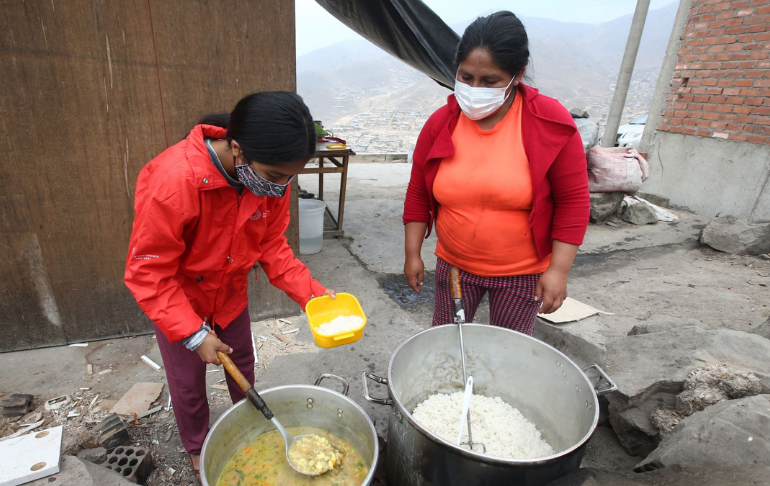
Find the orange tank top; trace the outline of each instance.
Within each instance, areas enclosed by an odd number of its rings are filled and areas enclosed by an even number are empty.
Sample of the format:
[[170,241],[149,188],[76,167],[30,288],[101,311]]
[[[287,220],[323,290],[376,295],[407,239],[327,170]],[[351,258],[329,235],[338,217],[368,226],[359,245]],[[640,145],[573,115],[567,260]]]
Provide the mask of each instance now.
[[435,255],[466,271],[481,276],[507,276],[531,274],[545,272],[550,262],[550,255],[542,261],[538,260],[534,238],[528,224],[533,198],[529,162],[525,152],[521,132],[521,118],[522,102],[519,94],[505,116],[491,130],[485,130],[462,113],[452,136],[456,154],[442,160],[434,184],[434,195],[440,206],[436,223],[438,242]]

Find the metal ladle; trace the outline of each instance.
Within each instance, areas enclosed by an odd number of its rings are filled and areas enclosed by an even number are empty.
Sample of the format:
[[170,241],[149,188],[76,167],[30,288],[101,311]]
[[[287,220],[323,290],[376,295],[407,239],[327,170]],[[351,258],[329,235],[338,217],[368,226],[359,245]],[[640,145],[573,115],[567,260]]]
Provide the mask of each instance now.
[[[304,470],[293,463],[289,454],[291,447],[295,445],[297,441],[303,438],[316,436],[315,434],[303,435],[293,437],[279,422],[255,389],[248,381],[232,361],[227,354],[218,351],[217,356],[226,370],[246,394],[250,402],[264,415],[266,419],[270,420],[283,437],[285,444],[286,459],[290,466],[298,473],[308,476],[318,476],[330,470],[332,468],[319,471],[314,471]],[[329,452],[333,452],[332,448]]]
[[[465,322],[465,315],[463,303],[459,269],[455,266],[451,266],[449,272],[450,290],[454,315],[454,321],[458,326],[463,378],[463,386],[465,387],[468,382],[466,366],[466,358],[463,335],[463,325]],[[470,450],[474,450],[474,444],[472,436],[470,408],[467,413],[468,445]],[[476,443],[481,446],[484,452],[486,452],[485,444],[480,443]]]

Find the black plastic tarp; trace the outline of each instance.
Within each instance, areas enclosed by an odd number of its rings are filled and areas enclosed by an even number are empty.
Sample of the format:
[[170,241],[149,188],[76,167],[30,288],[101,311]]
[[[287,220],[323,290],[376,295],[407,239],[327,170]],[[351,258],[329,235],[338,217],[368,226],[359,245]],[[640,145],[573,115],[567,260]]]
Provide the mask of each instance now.
[[316,2],[347,26],[385,51],[430,77],[443,86],[453,89],[455,77],[454,55],[460,37],[420,0],[316,0]]

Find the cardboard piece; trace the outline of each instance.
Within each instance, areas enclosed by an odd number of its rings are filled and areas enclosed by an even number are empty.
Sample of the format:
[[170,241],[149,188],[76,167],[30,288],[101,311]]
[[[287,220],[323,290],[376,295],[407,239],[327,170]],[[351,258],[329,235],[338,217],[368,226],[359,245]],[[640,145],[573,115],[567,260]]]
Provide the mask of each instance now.
[[549,314],[538,314],[538,317],[552,323],[557,324],[578,321],[597,314],[604,314],[613,315],[610,313],[601,311],[591,306],[578,301],[567,296],[560,308],[556,312]]
[[52,428],[0,442],[0,486],[15,486],[27,483],[34,480],[57,474],[60,470],[61,447],[63,432],[63,426]]
[[131,388],[115,405],[111,411],[119,415],[130,416],[134,414],[140,414],[149,410],[154,402],[158,399],[164,387],[164,383],[153,383],[142,382],[134,384]]

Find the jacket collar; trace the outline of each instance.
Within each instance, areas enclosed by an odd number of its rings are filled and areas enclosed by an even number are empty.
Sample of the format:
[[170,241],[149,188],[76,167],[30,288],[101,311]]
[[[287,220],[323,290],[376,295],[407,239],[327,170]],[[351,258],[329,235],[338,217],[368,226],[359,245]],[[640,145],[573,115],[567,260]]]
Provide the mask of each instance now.
[[200,190],[208,190],[223,187],[229,187],[228,182],[216,168],[212,162],[207,148],[205,144],[205,139],[223,139],[226,135],[226,129],[219,127],[208,125],[196,125],[187,137],[186,155],[194,174],[196,187]]

